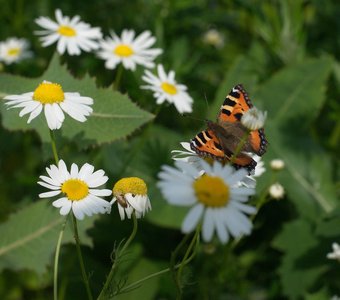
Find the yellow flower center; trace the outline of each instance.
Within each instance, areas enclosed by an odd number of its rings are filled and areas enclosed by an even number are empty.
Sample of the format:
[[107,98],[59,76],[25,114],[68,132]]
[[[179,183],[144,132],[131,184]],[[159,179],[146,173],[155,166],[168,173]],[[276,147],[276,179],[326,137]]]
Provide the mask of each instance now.
[[163,90],[165,92],[171,95],[173,95],[177,94],[177,89],[175,85],[165,82],[164,81],[161,85],[161,87]]
[[63,26],[63,25],[59,27],[57,31],[59,34],[67,37],[71,37],[76,36],[76,31],[72,28],[68,26]]
[[18,56],[20,54],[21,50],[20,48],[12,48],[8,50],[7,53],[8,56]]
[[200,202],[206,206],[213,207],[218,207],[225,206],[229,200],[230,194],[229,188],[220,177],[218,177],[207,175],[203,175],[194,182],[193,185],[196,196],[199,202]]
[[128,57],[134,54],[134,52],[132,48],[128,45],[122,44],[116,47],[113,52],[117,55],[123,57]]
[[116,195],[124,195],[128,193],[130,193],[134,195],[147,195],[147,187],[145,182],[141,179],[137,177],[131,177],[127,178],[124,178],[120,180],[114,185],[113,190],[113,194]]
[[55,83],[43,82],[36,88],[33,95],[33,99],[42,103],[42,104],[46,104],[59,103],[64,101],[65,97],[64,98],[64,93],[61,86],[60,85]]
[[69,179],[62,184],[61,191],[66,194],[69,200],[74,201],[78,201],[84,199],[89,193],[89,188],[87,184],[83,181],[78,179]]

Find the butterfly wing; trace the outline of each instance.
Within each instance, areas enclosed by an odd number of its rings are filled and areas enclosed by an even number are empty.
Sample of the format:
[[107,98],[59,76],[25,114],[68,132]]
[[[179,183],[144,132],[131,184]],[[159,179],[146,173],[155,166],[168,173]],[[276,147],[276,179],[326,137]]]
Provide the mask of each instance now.
[[[245,130],[240,123],[243,114],[253,106],[246,91],[241,84],[239,84],[232,88],[230,92],[226,97],[221,107],[217,117],[217,124],[208,120],[208,129],[205,130],[197,134],[190,144],[192,149],[200,156],[207,157],[211,157],[222,161],[226,161],[230,160],[235,149],[234,141],[242,137],[237,135]],[[267,141],[264,134],[264,130],[260,129],[250,133],[249,141],[247,143],[249,149],[253,152],[260,156],[264,154],[266,150]],[[238,168],[242,167],[246,168],[250,171],[254,169],[257,163],[249,156],[241,152],[234,160],[234,165]],[[231,125],[235,123],[235,127]]]
[[[249,110],[253,106],[249,97],[247,93],[241,84],[239,84],[232,88],[230,92],[226,97],[222,105],[217,117],[217,121],[220,125],[225,127],[224,123],[236,123],[240,121],[244,113]],[[260,156],[262,156],[266,151],[267,141],[263,129],[255,130],[250,133],[249,143],[252,149],[250,150]]]
[[221,160],[225,158],[225,154],[222,148],[218,139],[215,134],[212,130],[207,129],[202,131],[195,136],[190,142],[191,149],[196,152],[199,156],[216,158]]
[[221,107],[217,117],[217,123],[230,122],[239,122],[243,114],[253,106],[251,102],[247,93],[241,84],[239,84],[232,88],[230,92],[226,97]]

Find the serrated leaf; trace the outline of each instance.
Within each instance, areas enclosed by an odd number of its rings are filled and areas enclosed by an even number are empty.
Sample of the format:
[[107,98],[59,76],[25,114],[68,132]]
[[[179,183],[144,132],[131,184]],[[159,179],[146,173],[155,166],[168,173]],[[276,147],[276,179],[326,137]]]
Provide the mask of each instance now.
[[[51,206],[51,203],[45,200],[41,200],[34,203],[21,210],[16,213],[12,214],[6,222],[0,225],[0,270],[6,268],[15,270],[28,269],[33,270],[41,275],[46,271],[46,267],[50,264],[54,255],[58,237],[65,217],[61,217],[58,210]],[[85,232],[88,228],[92,227],[94,222],[98,216],[95,216],[78,222],[78,228],[80,239],[82,243],[90,245],[91,243]],[[69,221],[64,231],[63,243],[73,242],[73,230]]]
[[[78,139],[80,144],[85,147],[89,146],[113,141],[127,136],[145,123],[152,119],[153,115],[141,109],[128,98],[128,96],[111,90],[113,88],[97,88],[94,80],[87,75],[81,80],[72,77],[64,66],[60,65],[58,56],[55,55],[52,60],[47,71],[39,78],[30,79],[12,75],[0,74],[0,95],[3,97],[9,94],[19,94],[34,91],[37,86],[44,80],[59,83],[65,92],[78,92],[82,95],[94,98],[93,113],[86,122],[82,123],[78,122],[67,116],[62,126],[61,132],[62,136],[71,139]],[[27,124],[27,116],[20,118],[18,109],[13,109],[7,110],[3,104],[0,108],[3,116],[3,124],[7,129],[14,130],[24,130],[33,129],[37,131],[43,141],[49,141],[49,132],[43,112],[29,124]]]
[[331,178],[327,174],[327,166],[330,162],[330,158],[313,142],[309,135],[309,126],[325,101],[325,84],[331,70],[332,60],[325,58],[305,61],[297,65],[286,67],[258,88],[255,94],[256,98],[264,102],[264,106],[268,113],[268,119],[265,126],[265,130],[269,143],[267,158],[280,158],[285,160],[287,173],[283,173],[282,180],[290,199],[294,200],[301,214],[314,218],[322,211],[329,212],[335,207],[335,191],[331,184]]
[[302,266],[298,264],[299,259],[311,249],[319,243],[312,231],[312,225],[301,219],[285,225],[282,231],[273,242],[273,246],[285,253],[279,270],[281,282],[284,292],[290,299],[297,299],[302,296],[327,267],[325,266],[313,266],[312,264],[308,266]]

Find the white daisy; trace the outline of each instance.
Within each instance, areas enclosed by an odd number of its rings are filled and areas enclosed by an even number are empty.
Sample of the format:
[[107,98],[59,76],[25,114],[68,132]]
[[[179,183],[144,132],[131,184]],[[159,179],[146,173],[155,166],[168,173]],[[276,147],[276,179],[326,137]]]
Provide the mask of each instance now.
[[122,63],[125,69],[135,70],[137,65],[141,65],[148,68],[154,67],[154,61],[156,57],[162,53],[162,50],[157,48],[149,48],[156,42],[156,38],[152,36],[150,31],[145,31],[136,37],[135,36],[135,30],[128,30],[124,29],[120,38],[113,32],[111,32],[111,37],[108,37],[100,42],[100,49],[97,56],[105,61],[105,67],[108,69],[115,69],[118,64]]
[[19,39],[14,37],[13,38],[9,38],[5,41],[0,43],[0,61],[2,61],[6,64],[8,65],[14,63],[16,63],[26,58],[32,57],[32,52],[29,51],[29,43],[26,39],[22,38]]
[[235,171],[230,165],[222,166],[217,160],[211,166],[203,160],[200,163],[204,170],[204,174],[192,164],[182,161],[175,161],[176,168],[164,166],[159,174],[160,181],[158,182],[158,186],[161,190],[164,197],[169,203],[180,206],[192,206],[182,224],[182,232],[186,233],[193,232],[202,218],[202,237],[205,242],[212,241],[215,230],[219,239],[222,243],[227,243],[231,234],[234,237],[238,237],[244,234],[250,234],[252,228],[252,224],[245,214],[255,214],[256,208],[246,204],[249,196],[256,192],[253,188],[239,186],[239,182],[248,174],[247,170],[242,169]]
[[76,218],[80,220],[84,218],[84,215],[91,216],[98,213],[105,214],[110,207],[110,203],[99,197],[110,196],[112,192],[108,189],[97,189],[107,182],[108,178],[103,170],[98,170],[94,172],[94,167],[87,163],[82,166],[80,170],[77,165],[73,163],[69,172],[63,160],[59,160],[58,166],[52,165],[48,168],[46,170],[49,176],[40,176],[41,181],[37,183],[41,185],[51,190],[51,191],[39,194],[39,198],[48,198],[56,196],[62,193],[62,197],[54,201],[52,205],[60,209],[60,215],[67,215],[71,210]]
[[263,112],[259,110],[255,107],[252,107],[242,115],[241,120],[241,122],[243,125],[244,126],[250,130],[257,130],[263,128],[266,119],[267,113],[268,112]]
[[269,194],[273,199],[277,199],[278,200],[283,198],[285,194],[285,191],[283,186],[279,183],[273,183],[269,188]]
[[87,116],[89,116],[93,111],[90,105],[93,105],[93,99],[89,97],[85,97],[76,92],[64,92],[62,88],[59,84],[45,81],[36,88],[34,92],[30,92],[19,95],[9,95],[3,98],[8,102],[4,103],[10,108],[23,108],[18,115],[21,117],[27,114],[30,114],[27,123],[29,123],[40,114],[43,109],[48,125],[51,130],[60,129],[65,117],[63,111],[67,113],[72,118],[80,122],[85,122]]
[[40,17],[35,20],[37,24],[45,29],[45,30],[35,32],[36,34],[41,36],[42,46],[46,47],[57,42],[57,50],[60,54],[64,54],[66,50],[69,55],[80,55],[81,51],[90,52],[99,48],[98,40],[102,38],[101,28],[97,27],[92,27],[88,24],[81,21],[79,16],[75,16],[71,18],[67,16],[63,16],[61,10],[57,9],[55,12],[56,22],[47,17]]
[[339,261],[340,263],[340,247],[338,243],[334,243],[332,244],[333,252],[328,253],[327,256],[328,259],[334,259]]
[[192,106],[193,100],[187,92],[186,93],[187,88],[185,85],[179,84],[175,81],[175,72],[171,70],[167,75],[162,64],[157,66],[158,73],[158,77],[153,74],[149,71],[145,69],[145,73],[141,78],[150,85],[141,86],[145,89],[153,90],[155,99],[157,104],[161,104],[166,101],[171,104],[174,104],[179,113],[188,113],[192,112]]
[[[125,220],[125,214],[130,219],[133,212],[135,212],[136,217],[139,218],[144,217],[145,213],[151,210],[151,204],[149,198],[147,194],[147,187],[144,181],[137,177],[131,177],[127,178],[120,179],[114,186],[113,191],[113,198],[110,203],[112,206],[117,200],[119,215],[120,213],[121,220]],[[110,213],[111,209],[107,211]]]

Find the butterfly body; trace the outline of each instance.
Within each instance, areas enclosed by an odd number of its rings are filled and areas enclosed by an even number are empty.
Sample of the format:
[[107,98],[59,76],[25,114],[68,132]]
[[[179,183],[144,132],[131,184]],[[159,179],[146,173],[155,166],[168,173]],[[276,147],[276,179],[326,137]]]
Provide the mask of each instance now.
[[[199,156],[206,157],[210,157],[225,162],[230,161],[242,139],[247,134],[248,130],[244,127],[240,121],[243,114],[252,107],[249,97],[240,83],[234,87],[225,99],[220,109],[216,122],[207,120],[207,129],[200,132],[190,142],[191,147]],[[244,152],[250,152],[262,156],[266,150],[267,141],[264,134],[264,129],[251,131],[241,150],[237,156],[233,158],[233,162],[236,167],[242,167],[246,168],[250,171],[255,168],[256,162],[248,155]]]

